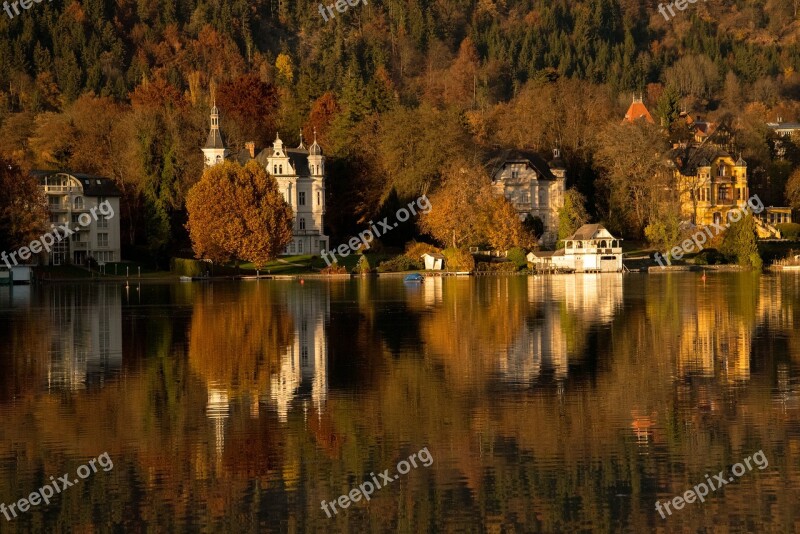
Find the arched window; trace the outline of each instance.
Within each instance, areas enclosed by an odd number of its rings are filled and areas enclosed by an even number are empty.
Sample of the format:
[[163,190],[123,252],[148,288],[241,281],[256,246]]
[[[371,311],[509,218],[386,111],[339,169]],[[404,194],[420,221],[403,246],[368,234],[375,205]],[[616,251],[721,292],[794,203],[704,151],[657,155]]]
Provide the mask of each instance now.
[[281,166],[280,164],[279,169],[279,174],[283,174],[282,164]]
[[216,163],[220,163],[222,161],[222,157],[219,155],[217,155],[216,158]]
[[277,175],[278,173],[278,169],[277,165],[274,165],[273,172],[274,175]]
[[608,248],[608,244],[607,244],[606,240],[601,240],[600,243],[600,248]]
[[318,206],[321,205],[321,192],[319,191],[317,191],[317,204]]

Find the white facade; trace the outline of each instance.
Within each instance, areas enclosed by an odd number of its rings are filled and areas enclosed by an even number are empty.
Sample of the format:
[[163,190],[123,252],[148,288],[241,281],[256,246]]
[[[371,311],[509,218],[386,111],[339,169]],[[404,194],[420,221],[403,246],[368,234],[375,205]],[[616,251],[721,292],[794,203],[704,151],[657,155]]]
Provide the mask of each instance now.
[[558,232],[558,211],[564,204],[566,172],[557,149],[554,151],[554,158],[549,164],[533,152],[506,151],[489,163],[493,167],[492,180],[492,189],[495,194],[503,194],[513,205],[522,221],[526,216],[537,217],[543,222],[545,232],[541,240],[545,243],[555,243]]
[[[46,195],[50,214],[50,226],[53,236],[62,236],[53,245],[50,253],[43,251],[40,256],[46,264],[85,264],[90,257],[99,262],[121,262],[121,246],[119,216],[120,212],[120,192],[114,183],[108,178],[81,174],[51,171],[31,171],[37,178]],[[73,234],[65,237],[65,231],[58,228],[66,224]],[[101,205],[107,202],[111,209]]]
[[293,226],[293,239],[283,253],[287,254],[317,254],[328,249],[328,237],[323,234],[323,218],[325,211],[325,158],[316,140],[307,151],[301,141],[300,147],[287,149],[279,137],[275,139],[271,151],[262,151],[258,158],[263,162],[267,171],[275,177],[286,202],[291,206],[294,215]]
[[[325,211],[325,156],[315,137],[314,143],[307,149],[303,143],[301,134],[300,145],[296,148],[286,148],[278,135],[270,148],[266,148],[257,154],[254,143],[248,142],[242,151],[234,155],[234,159],[243,165],[252,160],[256,160],[275,178],[285,201],[291,206],[293,214],[293,237],[283,253],[288,255],[303,254],[319,255],[321,251],[328,249],[329,239],[324,233],[323,222]],[[215,105],[211,111],[211,127],[206,144],[202,149],[206,168],[222,162],[230,156],[230,152],[224,145],[219,127],[219,112]]]
[[552,255],[552,262],[555,267],[573,270],[577,272],[622,272],[622,255],[621,240],[614,237],[601,224],[587,224],[578,229],[574,234],[565,240],[565,247]]

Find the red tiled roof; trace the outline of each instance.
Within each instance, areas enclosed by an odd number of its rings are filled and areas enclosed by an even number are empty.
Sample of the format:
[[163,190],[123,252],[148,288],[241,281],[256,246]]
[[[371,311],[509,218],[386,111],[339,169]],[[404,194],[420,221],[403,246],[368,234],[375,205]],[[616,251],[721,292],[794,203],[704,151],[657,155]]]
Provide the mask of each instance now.
[[640,100],[636,100],[632,102],[626,114],[623,122],[633,122],[638,119],[644,118],[648,122],[652,124],[655,123],[653,119],[645,105]]

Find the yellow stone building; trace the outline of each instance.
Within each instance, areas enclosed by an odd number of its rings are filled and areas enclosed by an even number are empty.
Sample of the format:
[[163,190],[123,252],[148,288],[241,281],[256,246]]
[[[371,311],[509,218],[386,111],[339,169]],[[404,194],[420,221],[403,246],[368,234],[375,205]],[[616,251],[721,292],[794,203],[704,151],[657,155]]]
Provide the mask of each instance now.
[[727,152],[717,147],[698,147],[692,145],[674,148],[670,156],[678,188],[682,214],[694,224],[703,225],[725,222],[729,212],[737,210],[745,205],[750,196],[747,177],[747,163],[740,157],[736,160]]

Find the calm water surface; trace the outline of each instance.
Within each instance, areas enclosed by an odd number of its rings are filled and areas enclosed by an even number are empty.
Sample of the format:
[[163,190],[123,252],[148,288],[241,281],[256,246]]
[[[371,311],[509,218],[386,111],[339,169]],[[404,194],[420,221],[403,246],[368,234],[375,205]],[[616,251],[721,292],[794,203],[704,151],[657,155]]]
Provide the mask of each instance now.
[[[400,279],[193,284],[20,287],[0,291],[0,503],[13,503],[60,476],[106,452],[114,463],[10,521],[0,515],[3,532],[800,532],[800,334],[800,275],[710,274],[705,282],[692,272],[666,275],[590,275],[428,280],[422,287],[405,285]],[[755,465],[728,485],[662,519],[655,507],[723,471],[760,450],[770,464],[762,470]],[[429,466],[419,465],[330,518],[321,507],[384,472],[423,448],[430,452]]]

